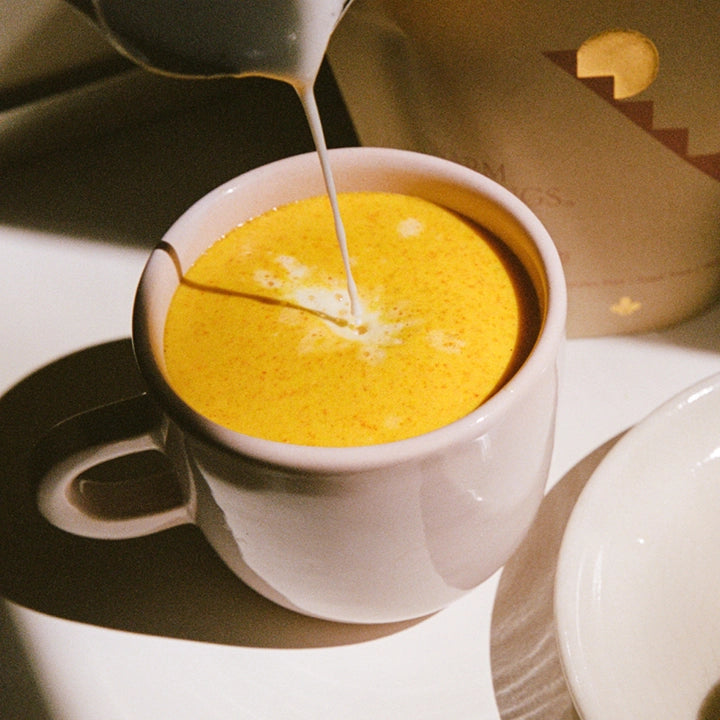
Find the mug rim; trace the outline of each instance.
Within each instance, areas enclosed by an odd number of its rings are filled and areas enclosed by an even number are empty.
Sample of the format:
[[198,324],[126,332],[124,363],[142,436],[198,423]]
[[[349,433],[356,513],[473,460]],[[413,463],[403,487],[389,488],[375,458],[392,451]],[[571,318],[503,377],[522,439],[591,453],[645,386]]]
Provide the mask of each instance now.
[[[208,419],[193,409],[173,390],[159,364],[151,337],[150,308],[152,304],[155,269],[158,259],[196,216],[206,212],[242,186],[265,183],[292,168],[297,169],[316,164],[318,174],[320,169],[316,151],[284,158],[245,172],[215,188],[199,199],[176,220],[150,255],[140,279],[133,308],[132,337],[137,362],[152,395],[161,398],[159,403],[166,414],[184,430],[210,444],[256,462],[311,473],[340,474],[390,466],[428,456],[444,448],[482,436],[493,421],[523,399],[537,378],[554,369],[565,334],[567,293],[562,265],[555,245],[543,224],[524,202],[494,180],[458,163],[427,154],[392,148],[350,147],[329,150],[330,160],[337,183],[336,164],[341,164],[352,175],[360,167],[391,167],[394,171],[414,173],[434,181],[468,189],[473,194],[483,196],[520,225],[538,254],[545,282],[545,309],[537,337],[525,361],[501,387],[475,409],[459,419],[423,434],[395,441],[361,446],[308,446],[264,439],[231,430]],[[209,238],[208,246],[219,238]]]

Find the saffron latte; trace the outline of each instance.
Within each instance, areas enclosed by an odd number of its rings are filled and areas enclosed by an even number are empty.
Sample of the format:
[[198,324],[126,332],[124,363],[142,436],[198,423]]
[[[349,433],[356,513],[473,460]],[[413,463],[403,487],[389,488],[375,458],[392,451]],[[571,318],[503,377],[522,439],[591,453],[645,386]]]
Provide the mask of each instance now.
[[518,260],[497,239],[456,214],[419,198],[389,192],[340,193],[339,202],[347,236],[352,270],[361,300],[362,317],[352,318],[328,197],[320,196],[282,206],[246,222],[216,241],[189,269],[172,299],[165,327],[165,357],[171,386],[192,408],[221,425],[251,436],[300,445],[354,446],[384,443],[423,434],[465,416],[491,395],[521,366],[539,332],[539,307],[530,282]]

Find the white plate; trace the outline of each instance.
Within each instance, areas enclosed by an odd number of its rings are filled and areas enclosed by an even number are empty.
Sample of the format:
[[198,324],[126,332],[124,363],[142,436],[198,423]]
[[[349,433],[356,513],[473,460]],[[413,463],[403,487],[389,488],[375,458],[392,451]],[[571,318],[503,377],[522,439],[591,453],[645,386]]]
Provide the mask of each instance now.
[[561,659],[574,701],[583,720],[686,720],[707,720],[718,717],[720,670],[720,374],[690,388],[658,409],[623,437],[596,470],[583,491],[568,523],[559,557],[555,589],[555,611]]

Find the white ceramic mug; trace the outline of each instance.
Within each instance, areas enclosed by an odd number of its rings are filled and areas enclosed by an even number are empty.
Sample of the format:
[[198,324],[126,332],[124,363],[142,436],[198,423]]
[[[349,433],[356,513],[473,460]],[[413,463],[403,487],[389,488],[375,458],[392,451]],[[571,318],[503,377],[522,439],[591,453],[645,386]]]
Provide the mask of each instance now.
[[[350,148],[330,152],[335,181],[340,191],[381,190],[417,195],[457,211],[499,236],[523,262],[537,291],[543,318],[539,336],[526,362],[497,393],[465,418],[421,436],[381,445],[347,448],[297,446],[249,437],[217,425],[190,409],[171,389],[164,374],[163,335],[166,312],[181,276],[210,244],[238,224],[273,207],[325,192],[317,156],[313,153],[282,160],[244,174],[203,197],[172,226],[149,259],[138,288],[133,316],[133,338],[138,364],[149,389],[147,395],[123,401],[68,421],[53,431],[55,436],[73,435],[73,449],[45,464],[38,494],[40,511],[56,526],[77,534],[100,538],[129,538],[185,523],[195,523],[228,566],[247,584],[276,603],[308,615],[345,622],[386,622],[422,616],[442,608],[481,583],[505,563],[529,529],[543,495],[553,443],[557,387],[557,361],[564,337],[566,295],[561,263],[548,233],[528,208],[505,189],[480,174],[446,160],[410,152],[376,148]],[[148,512],[139,499],[118,517],[88,508],[80,476],[98,463],[146,450],[160,451],[170,459],[179,482],[178,500],[167,509]],[[93,440],[70,429],[79,424],[95,429]]]

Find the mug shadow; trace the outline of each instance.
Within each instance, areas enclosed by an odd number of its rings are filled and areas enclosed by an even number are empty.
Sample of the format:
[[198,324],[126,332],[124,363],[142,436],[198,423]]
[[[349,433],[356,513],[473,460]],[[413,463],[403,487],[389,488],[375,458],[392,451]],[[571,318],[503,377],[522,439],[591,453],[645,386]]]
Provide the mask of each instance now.
[[565,528],[578,498],[593,472],[622,436],[622,432],[593,451],[569,471],[552,489],[544,499],[532,528],[518,550],[504,568],[500,579],[493,610],[490,646],[493,684],[501,720],[526,720],[539,717],[555,720],[579,720],[564,678],[556,642],[553,603],[554,582],[558,556]]
[[720,716],[720,681],[711,688],[711,689],[706,696],[697,715],[697,720],[717,720]]
[[382,625],[341,624],[306,617],[275,605],[245,585],[217,557],[195,526],[176,527],[147,537],[118,541],[96,540],[71,535],[50,525],[37,510],[31,466],[34,446],[38,439],[58,422],[70,416],[143,391],[143,384],[136,367],[130,339],[91,347],[65,357],[29,375],[0,398],[0,548],[0,595],[11,602],[52,616],[119,630],[189,640],[251,647],[278,648],[329,647],[363,642],[404,630],[420,620]]

